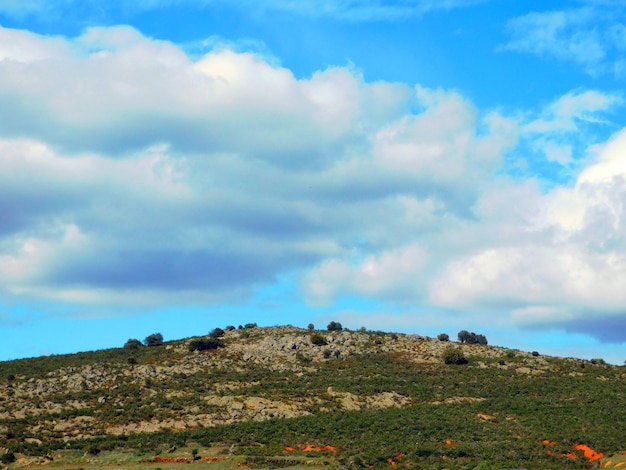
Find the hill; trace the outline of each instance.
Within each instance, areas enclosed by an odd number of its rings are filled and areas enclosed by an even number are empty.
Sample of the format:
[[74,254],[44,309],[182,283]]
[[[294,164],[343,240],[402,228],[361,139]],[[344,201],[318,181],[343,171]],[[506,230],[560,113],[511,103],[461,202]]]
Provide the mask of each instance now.
[[[202,465],[280,467],[322,464],[348,468],[512,468],[598,468],[608,460],[600,458],[625,450],[623,425],[626,421],[624,386],[626,368],[593,361],[552,357],[478,344],[460,344],[414,335],[359,331],[312,331],[288,326],[264,328],[249,327],[227,331],[219,340],[207,336],[174,341],[149,347],[131,343],[122,348],[69,355],[35,358],[0,363],[0,455],[7,468],[96,468],[177,468],[177,460]],[[452,352],[467,358],[467,364],[446,364],[444,357]]]

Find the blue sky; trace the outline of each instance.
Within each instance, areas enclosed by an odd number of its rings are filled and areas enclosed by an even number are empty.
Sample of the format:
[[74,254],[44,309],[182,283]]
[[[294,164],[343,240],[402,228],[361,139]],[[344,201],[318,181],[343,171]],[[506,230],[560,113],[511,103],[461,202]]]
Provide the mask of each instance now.
[[131,2],[88,0],[0,0],[0,323],[3,333],[0,360],[120,346],[127,340],[161,332],[166,340],[204,334],[214,327],[249,323],[324,326],[333,319],[347,326],[432,335],[469,330],[485,334],[492,344],[563,356],[600,357],[620,365],[626,358],[626,113],[626,7],[609,0],[550,1],[529,3],[495,0],[325,0],[309,1],[155,0]]

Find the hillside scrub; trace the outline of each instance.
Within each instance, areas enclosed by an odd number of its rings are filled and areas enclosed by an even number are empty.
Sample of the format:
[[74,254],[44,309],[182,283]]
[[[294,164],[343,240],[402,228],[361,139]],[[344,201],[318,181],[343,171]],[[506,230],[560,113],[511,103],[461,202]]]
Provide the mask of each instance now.
[[223,347],[204,354],[190,353],[191,345],[208,337],[169,342],[165,348],[142,347],[129,353],[125,348],[0,363],[0,447],[32,459],[57,449],[100,450],[91,459],[104,459],[108,451],[130,449],[148,456],[191,443],[207,447],[220,442],[231,450],[229,455],[273,467],[276,459],[318,458],[303,449],[332,446],[336,451],[316,454],[336,466],[388,468],[394,463],[416,468],[540,468],[544,469],[585,468],[591,463],[587,456],[615,455],[624,450],[622,436],[614,431],[626,422],[626,399],[623,390],[624,368],[578,360],[554,358],[516,351],[513,359],[500,363],[509,350],[487,346],[459,344],[451,346],[470,361],[461,367],[449,367],[442,358],[450,344],[413,335],[338,331],[327,334],[325,347],[313,345],[310,330],[290,327],[257,328],[244,339],[244,330],[225,330]]

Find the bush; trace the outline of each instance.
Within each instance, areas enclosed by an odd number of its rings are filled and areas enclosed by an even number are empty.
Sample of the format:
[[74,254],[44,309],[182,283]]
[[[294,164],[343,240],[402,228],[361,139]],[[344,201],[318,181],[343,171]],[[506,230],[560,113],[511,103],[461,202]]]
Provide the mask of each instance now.
[[445,364],[455,364],[459,365],[468,363],[467,358],[463,354],[460,348],[456,348],[451,346],[445,349],[442,355],[442,359],[444,360]]
[[142,347],[142,343],[137,339],[129,339],[124,345],[124,349],[129,350],[136,350]]
[[532,356],[536,357],[540,355],[539,352],[535,351],[533,351],[532,354]]
[[243,327],[246,329],[251,329],[256,328],[259,326],[255,323],[248,323]]
[[331,321],[327,326],[328,331],[342,331],[343,329],[341,323],[333,321]]
[[155,346],[159,346],[163,344],[163,337],[161,333],[155,333],[153,334],[148,336],[144,339],[144,343],[145,345],[150,347]]
[[211,337],[207,339],[200,339],[194,340],[189,343],[189,351],[193,352],[194,351],[212,350],[224,347],[222,341],[215,337]]
[[307,327],[308,330],[312,331],[316,328],[315,327],[313,323],[309,323]]
[[229,325],[225,327],[225,330],[228,331],[232,331],[236,329],[235,326],[231,325]]
[[16,461],[16,458],[13,452],[7,452],[0,457],[0,461],[3,463],[8,464],[12,463]]
[[322,335],[318,334],[314,334],[310,336],[311,343],[314,345],[319,346],[327,345],[327,341],[326,340]]
[[449,335],[444,333],[442,333],[437,336],[437,337],[439,341],[445,342],[449,341]]
[[221,337],[225,335],[225,331],[223,329],[219,328],[214,328],[209,334],[209,336],[216,338]]

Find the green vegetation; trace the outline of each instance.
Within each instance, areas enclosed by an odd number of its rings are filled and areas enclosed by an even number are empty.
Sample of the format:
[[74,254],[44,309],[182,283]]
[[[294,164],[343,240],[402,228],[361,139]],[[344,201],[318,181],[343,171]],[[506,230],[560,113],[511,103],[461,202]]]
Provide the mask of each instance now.
[[144,343],[145,345],[150,347],[159,346],[163,344],[163,337],[161,333],[155,333],[148,336],[144,339]]
[[469,363],[467,359],[460,348],[449,346],[443,351],[442,358],[445,364],[453,364],[460,365]]
[[328,331],[341,331],[343,330],[343,326],[339,322],[331,321],[327,326]]
[[[594,467],[579,450],[574,460],[567,456],[578,442],[611,456],[625,450],[621,430],[626,418],[625,368],[596,362],[555,358],[525,353],[480,345],[452,344],[378,332],[327,334],[332,345],[320,348],[310,345],[315,334],[305,329],[290,332],[283,344],[281,330],[259,329],[255,331],[226,329],[222,347],[209,354],[189,354],[192,343],[222,340],[214,337],[201,337],[167,343],[167,348],[124,348],[62,356],[53,356],[0,363],[0,411],[11,410],[12,416],[3,418],[0,447],[8,450],[7,456],[55,457],[49,468],[93,468],[88,462],[117,461],[117,468],[172,468],[166,458],[183,457],[202,465],[209,449],[221,448],[219,456],[242,465],[258,468],[292,466],[309,460],[347,468],[391,468],[390,459],[400,467],[435,469],[501,468],[582,469]],[[236,417],[227,422],[135,432],[134,423],[153,423],[207,415]],[[43,391],[28,395],[29,411],[18,414],[12,403],[25,389]],[[269,404],[279,402],[302,409],[302,413],[285,419]],[[266,341],[268,358],[254,359],[246,353]],[[62,369],[63,389],[41,382]],[[367,405],[369,399],[388,400],[390,395],[403,398],[392,406]],[[77,431],[65,440],[61,423],[75,423]],[[347,395],[358,405],[358,410],[344,407]],[[58,460],[72,456],[77,464],[63,466]],[[461,367],[451,366],[460,356],[469,361]],[[108,432],[129,425],[129,432]],[[94,426],[89,433],[80,426]],[[133,458],[132,466],[122,459]],[[280,362],[293,355],[291,362]],[[81,373],[90,380],[81,381]]]
[[458,333],[458,341],[461,343],[473,344],[486,345],[488,344],[487,338],[481,334],[477,334],[473,332],[468,332],[467,330],[463,330]]
[[210,337],[206,339],[200,339],[194,340],[189,343],[189,351],[197,351],[212,350],[224,347],[224,343],[215,337]]
[[324,346],[328,344],[325,338],[320,334],[315,333],[310,336],[310,340],[313,345],[320,346]]

